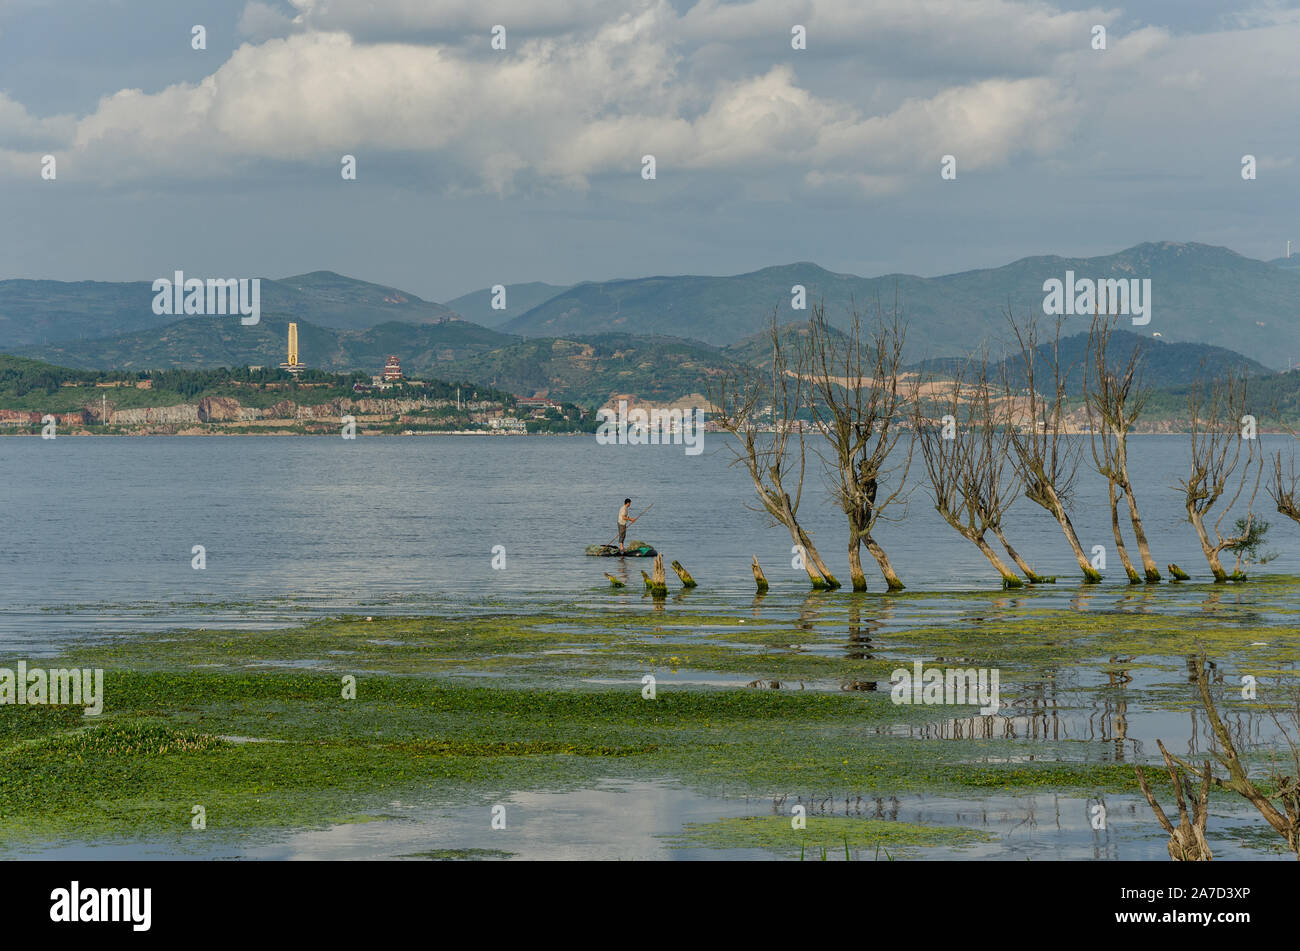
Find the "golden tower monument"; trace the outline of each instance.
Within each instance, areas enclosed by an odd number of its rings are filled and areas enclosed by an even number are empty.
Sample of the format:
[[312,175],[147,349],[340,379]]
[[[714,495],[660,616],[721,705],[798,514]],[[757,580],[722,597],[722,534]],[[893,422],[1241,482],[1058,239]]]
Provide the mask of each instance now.
[[288,326],[288,343],[287,362],[280,364],[281,368],[295,374],[299,373],[305,367],[299,362],[298,335],[297,322],[290,322]]

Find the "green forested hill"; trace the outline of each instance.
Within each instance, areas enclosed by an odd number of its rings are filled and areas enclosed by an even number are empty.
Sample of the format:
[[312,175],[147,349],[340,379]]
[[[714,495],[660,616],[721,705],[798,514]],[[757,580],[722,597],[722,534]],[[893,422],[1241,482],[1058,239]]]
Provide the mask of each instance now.
[[[1142,355],[1142,384],[1152,388],[1174,387],[1194,382],[1198,376],[1206,379],[1226,373],[1254,377],[1270,373],[1264,365],[1226,348],[1198,344],[1169,342],[1117,329],[1111,335],[1107,351],[1109,362],[1117,369],[1126,363],[1135,348],[1140,348]],[[1063,370],[1067,371],[1067,391],[1073,395],[1081,394],[1088,341],[1087,332],[1060,339],[1057,352]],[[1004,369],[1013,383],[1024,383],[1023,358],[1017,353],[992,366],[989,375],[997,380]],[[1039,346],[1039,363],[1036,372],[1038,389],[1046,391],[1055,384],[1048,377],[1051,355],[1050,343]],[[917,368],[930,373],[951,374],[966,363],[956,358],[924,361]]]
[[[116,409],[169,406],[185,402],[193,403],[208,397],[232,398],[244,406],[266,407],[286,399],[301,404],[318,404],[337,399],[355,397],[353,383],[369,383],[369,374],[337,374],[310,368],[295,376],[276,368],[171,369],[134,372],[88,370],[65,367],[0,353],[0,409],[62,413],[97,404],[102,396]],[[414,395],[435,399],[453,399],[463,382],[429,378],[412,385],[409,395],[401,386],[383,391],[382,396],[393,398]],[[468,383],[478,398],[506,403],[513,399],[511,394]],[[148,389],[135,385],[148,380]]]
[[630,393],[648,400],[670,401],[696,393],[706,395],[710,382],[735,361],[719,349],[673,337],[644,337],[627,334],[604,334],[576,339],[534,338],[482,352],[455,361],[440,370],[446,374],[492,384],[524,396],[541,392],[587,405],[599,404],[614,394]]
[[[237,319],[194,317],[169,322],[157,329],[100,340],[52,344],[27,350],[23,354],[61,365],[83,368],[124,370],[234,367],[248,365],[277,366],[286,359],[288,316],[263,314],[260,324],[243,326]],[[323,327],[299,320],[299,360],[307,366],[326,370],[380,372],[388,354],[397,354],[409,371],[427,372],[440,363],[447,363],[476,352],[511,342],[516,339],[462,320],[431,324],[384,323],[364,330],[352,331]]]

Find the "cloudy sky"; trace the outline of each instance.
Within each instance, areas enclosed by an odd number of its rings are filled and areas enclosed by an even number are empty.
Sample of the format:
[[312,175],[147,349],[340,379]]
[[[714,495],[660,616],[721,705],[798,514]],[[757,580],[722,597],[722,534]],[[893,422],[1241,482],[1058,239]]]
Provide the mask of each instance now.
[[[868,276],[897,271],[931,275],[1002,264],[1029,254],[1107,254],[1146,240],[1202,241],[1271,260],[1293,239],[1300,254],[1300,11],[1294,3],[1169,0],[1098,5],[1017,0],[26,0],[0,0],[0,277],[137,280],[171,274],[277,277],[325,268],[443,300],[489,284],[540,280],[559,283],[670,273],[732,274],[799,260]],[[356,156],[357,180],[341,178],[342,155]],[[1258,178],[1242,180],[1242,156],[1255,155]],[[942,156],[956,157],[956,180],[940,178]],[[57,178],[42,180],[42,156],[55,155]],[[642,155],[656,156],[656,179],[642,178]],[[192,49],[193,26],[205,26],[206,50]],[[794,26],[806,27],[807,49],[792,49]],[[495,25],[505,26],[506,50],[491,48]],[[1095,26],[1106,27],[1106,50],[1092,49]]]

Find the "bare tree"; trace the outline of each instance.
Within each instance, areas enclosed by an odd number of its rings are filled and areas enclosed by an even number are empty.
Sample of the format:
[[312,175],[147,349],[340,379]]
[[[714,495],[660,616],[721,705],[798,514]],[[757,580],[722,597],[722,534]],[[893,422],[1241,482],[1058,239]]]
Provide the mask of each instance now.
[[[1212,855],[1205,834],[1208,817],[1208,796],[1212,780],[1212,770],[1208,761],[1204,762],[1202,770],[1198,775],[1201,781],[1199,792],[1194,788],[1191,780],[1175,762],[1161,741],[1156,742],[1163,756],[1174,790],[1180,823],[1175,827],[1162,809],[1150,788],[1141,765],[1135,766],[1140,788],[1157,820],[1169,835],[1168,850],[1173,861],[1212,861]],[[1186,802],[1191,802],[1190,813]]]
[[[1221,564],[1220,555],[1226,549],[1232,549],[1249,538],[1254,517],[1252,510],[1262,473],[1263,453],[1257,449],[1257,436],[1245,437],[1239,428],[1246,405],[1246,380],[1223,376],[1204,384],[1198,377],[1188,398],[1191,431],[1191,462],[1189,475],[1179,482],[1189,520],[1195,529],[1203,551],[1216,582],[1227,581],[1230,577]],[[1226,536],[1222,532],[1223,520],[1248,490],[1244,520],[1238,533]],[[1240,464],[1241,472],[1234,490],[1211,527],[1207,529],[1205,517],[1227,492]],[[1241,456],[1243,442],[1246,446],[1245,460]]]
[[1300,479],[1295,470],[1294,460],[1290,461],[1285,474],[1283,468],[1282,453],[1280,450],[1275,456],[1273,462],[1273,472],[1267,486],[1267,491],[1274,502],[1278,512],[1300,524],[1300,497],[1297,492],[1300,488]]
[[1118,552],[1130,583],[1140,583],[1143,579],[1137,573],[1128,555],[1121,532],[1118,508],[1119,497],[1124,497],[1142,562],[1146,583],[1158,583],[1162,578],[1151,555],[1129,476],[1127,450],[1127,438],[1149,398],[1150,391],[1141,384],[1141,350],[1137,346],[1121,365],[1113,365],[1109,348],[1114,322],[1108,314],[1095,313],[1090,327],[1084,376],[1086,405],[1095,467],[1108,481],[1108,493],[1113,533]]
[[974,544],[998,571],[1005,588],[1023,587],[1023,583],[988,543],[985,536],[991,532],[1031,581],[1040,579],[1008,543],[1002,530],[1002,518],[1020,488],[1009,459],[1007,428],[991,400],[986,359],[981,358],[971,382],[965,381],[965,369],[958,371],[944,393],[940,391],[935,402],[942,415],[938,426],[924,416],[919,398],[915,405],[915,429],[937,510],[952,528]]
[[1014,408],[1019,384],[1023,384],[1026,426],[1010,426],[1010,440],[1014,462],[1025,487],[1025,497],[1047,511],[1057,520],[1087,584],[1100,582],[1102,576],[1090,563],[1080,543],[1067,510],[1073,496],[1082,444],[1064,433],[1064,413],[1067,400],[1066,390],[1069,368],[1062,368],[1059,346],[1061,324],[1057,322],[1049,351],[1040,344],[1038,322],[1032,318],[1021,325],[1009,311],[1008,319],[1020,350],[1019,377],[1013,380],[1004,367],[1004,383],[1009,405]]
[[[841,335],[826,320],[823,304],[814,304],[803,360],[811,376],[813,417],[830,450],[823,457],[833,494],[847,517],[849,526],[848,550],[852,590],[866,591],[867,583],[860,559],[863,545],[875,560],[889,590],[904,588],[885,551],[871,533],[888,507],[902,497],[913,454],[913,430],[901,426],[901,417],[915,396],[915,382],[909,384],[901,369],[905,333],[896,302],[892,319],[885,319],[877,303],[877,315],[871,330],[864,332],[861,315],[852,304],[847,336]],[[906,435],[905,458],[889,461],[894,449]],[[892,483],[893,489],[881,493],[881,486]]]
[[[798,362],[791,368],[774,310],[771,327],[772,366],[763,370],[746,365],[725,372],[709,397],[715,408],[715,421],[725,431],[736,437],[740,446],[731,445],[737,461],[745,465],[763,510],[789,531],[814,588],[834,589],[841,586],[823,562],[812,540],[797,519],[806,470],[806,448],[802,423],[796,416],[806,389]],[[761,417],[770,416],[772,427],[771,439],[766,439]]]
[[[1206,669],[1206,657],[1202,655],[1188,659],[1188,665],[1197,688],[1198,698],[1206,714],[1214,737],[1220,748],[1212,750],[1214,757],[1227,772],[1227,777],[1211,776],[1211,782],[1216,786],[1233,791],[1251,803],[1270,826],[1284,839],[1287,849],[1300,858],[1300,778],[1300,711],[1300,707],[1294,694],[1285,710],[1286,723],[1275,706],[1270,706],[1269,712],[1289,748],[1289,758],[1281,763],[1274,760],[1270,767],[1266,790],[1251,780],[1228,728],[1224,723],[1215,706]],[[1193,773],[1199,772],[1178,756],[1166,754],[1167,758]]]

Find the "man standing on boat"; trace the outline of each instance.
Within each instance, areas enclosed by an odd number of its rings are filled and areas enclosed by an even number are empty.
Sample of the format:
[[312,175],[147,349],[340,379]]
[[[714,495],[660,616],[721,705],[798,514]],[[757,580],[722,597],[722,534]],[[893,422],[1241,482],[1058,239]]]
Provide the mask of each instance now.
[[636,517],[630,517],[630,507],[632,503],[629,497],[620,509],[618,516],[618,536],[620,555],[625,553],[624,545],[627,528],[629,524],[636,521]]

